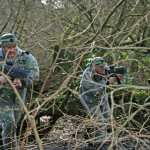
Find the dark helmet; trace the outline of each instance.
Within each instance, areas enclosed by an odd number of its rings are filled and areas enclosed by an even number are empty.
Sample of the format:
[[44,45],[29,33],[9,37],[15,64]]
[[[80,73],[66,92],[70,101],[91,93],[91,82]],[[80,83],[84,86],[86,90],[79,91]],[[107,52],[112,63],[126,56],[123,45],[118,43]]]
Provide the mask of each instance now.
[[20,41],[16,39],[14,34],[10,33],[6,33],[8,34],[4,34],[1,38],[1,41],[0,46],[5,46],[9,44],[18,44],[19,42]]

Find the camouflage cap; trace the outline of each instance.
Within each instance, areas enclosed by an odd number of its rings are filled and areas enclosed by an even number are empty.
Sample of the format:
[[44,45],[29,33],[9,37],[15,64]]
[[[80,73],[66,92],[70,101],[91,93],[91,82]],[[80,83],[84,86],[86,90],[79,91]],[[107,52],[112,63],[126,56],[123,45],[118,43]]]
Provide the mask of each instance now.
[[92,59],[92,65],[100,66],[100,67],[105,65],[105,62],[102,57],[96,57]]
[[4,34],[1,38],[1,41],[0,46],[5,46],[9,44],[18,44],[19,42],[20,41],[16,39],[14,34],[10,33],[6,33],[8,34]]

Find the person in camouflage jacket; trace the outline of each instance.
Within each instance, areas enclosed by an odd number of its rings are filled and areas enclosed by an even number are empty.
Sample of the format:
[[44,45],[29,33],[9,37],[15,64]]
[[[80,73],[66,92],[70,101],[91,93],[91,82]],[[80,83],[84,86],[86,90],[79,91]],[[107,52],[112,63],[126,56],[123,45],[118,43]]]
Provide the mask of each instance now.
[[[26,75],[23,79],[22,77],[13,79],[12,82],[17,89],[23,101],[25,102],[26,97],[27,87],[32,85],[32,84],[37,82],[39,78],[39,69],[38,64],[35,58],[28,52],[23,51],[16,46],[20,42],[15,38],[14,34],[8,33],[9,34],[5,34],[1,37],[1,41],[0,46],[1,46],[0,53],[0,68],[2,72],[5,66],[8,66],[12,68],[16,68],[21,69],[26,72]],[[16,132],[17,124],[23,112],[23,109],[12,88],[7,81],[3,76],[0,76],[0,81],[1,85],[0,92],[0,124],[2,128],[2,132],[3,144],[4,150],[14,147],[14,149],[17,149],[17,143]],[[12,79],[9,75],[9,73],[7,78]]]
[[[82,104],[89,117],[98,120],[99,125],[100,123],[101,128],[96,127],[93,129],[97,130],[95,134],[96,137],[99,136],[98,140],[100,140],[102,141],[106,139],[107,135],[107,124],[111,122],[112,117],[107,94],[106,89],[106,85],[111,84],[109,83],[114,83],[115,79],[115,77],[111,77],[109,78],[105,73],[109,68],[105,63],[103,59],[104,58],[98,57],[94,57],[89,65],[89,66],[84,72],[80,83],[79,92],[79,97]],[[121,79],[124,77],[122,75],[118,75],[118,78]]]

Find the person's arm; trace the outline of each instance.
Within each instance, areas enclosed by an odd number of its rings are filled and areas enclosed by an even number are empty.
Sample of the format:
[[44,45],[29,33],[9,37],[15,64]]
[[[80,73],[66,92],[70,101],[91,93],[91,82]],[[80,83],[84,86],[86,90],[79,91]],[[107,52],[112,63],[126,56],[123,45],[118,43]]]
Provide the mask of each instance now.
[[[110,77],[109,79],[109,83],[113,84],[115,82],[116,78],[117,77]],[[120,80],[123,79],[124,75],[117,75]]]
[[29,55],[25,55],[25,59],[26,65],[25,63],[26,67],[25,67],[26,69],[25,70],[27,71],[27,75],[25,79],[21,79],[21,82],[23,87],[28,86],[29,86],[33,83],[35,84],[39,79],[39,67],[37,62],[35,58],[30,54]]
[[[7,80],[4,78],[6,77],[0,76],[0,83],[5,83],[3,84],[7,83]],[[10,79],[12,77],[6,76]]]
[[28,69],[27,80],[26,79],[27,83],[25,84],[29,85],[33,83],[37,83],[37,82],[39,79],[39,67],[37,62],[35,58],[31,55],[29,55],[28,60],[28,67],[29,65]]
[[17,88],[17,86],[21,88],[22,87],[22,83],[19,78],[15,78],[13,82],[14,86],[16,86]]
[[113,84],[115,82],[116,78],[117,77],[110,77],[109,79],[109,83]]
[[[15,78],[13,82],[14,86],[15,86],[18,87],[16,86],[22,87],[22,84],[19,78]],[[6,77],[0,76],[0,83],[2,83],[6,84],[7,82],[8,81],[4,78]],[[10,76],[6,76],[10,79],[12,78]]]

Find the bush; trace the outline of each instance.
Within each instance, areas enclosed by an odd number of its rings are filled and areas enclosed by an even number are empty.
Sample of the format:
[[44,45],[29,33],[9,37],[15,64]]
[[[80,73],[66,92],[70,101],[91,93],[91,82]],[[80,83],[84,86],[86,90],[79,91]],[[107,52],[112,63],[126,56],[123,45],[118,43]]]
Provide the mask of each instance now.
[[[131,128],[132,125],[132,128],[140,130],[140,128],[138,127],[146,126],[149,131],[148,123],[149,124],[148,118],[149,116],[149,107],[150,109],[148,102],[150,98],[149,99],[150,93],[150,92],[149,92],[142,90],[130,90],[126,89],[128,90],[121,90],[114,93],[114,104],[115,104],[113,112],[114,112],[114,116],[115,120],[119,126],[125,122],[125,121],[129,120],[126,126]],[[133,118],[132,116],[133,114]]]

